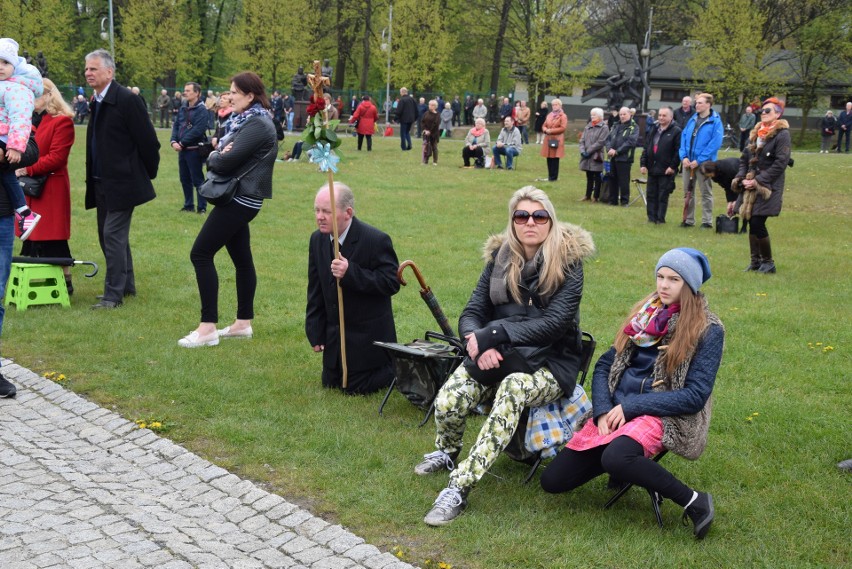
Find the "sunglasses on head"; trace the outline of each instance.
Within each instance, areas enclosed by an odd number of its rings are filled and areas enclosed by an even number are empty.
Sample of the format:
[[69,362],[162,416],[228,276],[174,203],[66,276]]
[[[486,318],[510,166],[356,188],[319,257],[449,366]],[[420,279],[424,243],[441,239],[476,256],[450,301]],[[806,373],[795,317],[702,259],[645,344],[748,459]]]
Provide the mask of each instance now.
[[512,213],[512,218],[515,224],[522,225],[527,224],[531,216],[535,224],[540,225],[544,225],[550,221],[550,214],[545,210],[537,210],[531,213],[524,210],[517,210]]
[[761,109],[761,114],[768,114],[775,111],[776,110],[770,107],[768,107],[766,108]]

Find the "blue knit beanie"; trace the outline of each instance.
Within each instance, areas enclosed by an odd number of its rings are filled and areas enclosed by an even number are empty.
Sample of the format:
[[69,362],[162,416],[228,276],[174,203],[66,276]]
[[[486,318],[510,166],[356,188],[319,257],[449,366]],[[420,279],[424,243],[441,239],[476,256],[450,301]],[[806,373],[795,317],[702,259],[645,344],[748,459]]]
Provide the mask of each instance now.
[[692,290],[694,292],[698,292],[702,284],[708,280],[711,276],[709,261],[702,252],[692,248],[675,248],[665,253],[659,260],[655,268],[655,273],[662,267],[667,267],[678,273]]

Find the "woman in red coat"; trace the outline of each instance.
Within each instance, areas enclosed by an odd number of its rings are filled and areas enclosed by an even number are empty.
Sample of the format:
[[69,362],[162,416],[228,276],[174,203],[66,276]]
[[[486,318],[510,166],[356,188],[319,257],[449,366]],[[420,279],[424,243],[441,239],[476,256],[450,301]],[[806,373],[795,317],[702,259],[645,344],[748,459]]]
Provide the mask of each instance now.
[[564,133],[568,125],[567,117],[562,109],[562,103],[560,99],[556,98],[551,101],[551,113],[548,114],[543,126],[542,131],[544,135],[544,140],[540,154],[547,159],[548,175],[548,181],[554,182],[558,179],[559,169],[559,161],[564,155]]
[[367,137],[367,150],[371,152],[372,144],[372,135],[375,128],[375,124],[378,119],[378,112],[376,106],[371,102],[371,98],[366,94],[362,99],[362,103],[359,104],[354,114],[350,117],[349,122],[354,123],[357,121],[356,131],[358,135],[358,151],[362,150],[363,137]]
[[[36,130],[35,138],[40,154],[38,161],[30,167],[17,170],[16,175],[47,176],[41,196],[37,198],[26,196],[28,206],[41,213],[42,219],[22,246],[21,255],[35,257],[52,257],[71,258],[69,243],[71,224],[71,206],[69,174],[67,169],[69,153],[75,138],[73,119],[74,113],[50,79],[44,79],[44,91],[42,96],[35,100],[35,110],[33,125]],[[66,284],[70,295],[73,291],[70,267],[64,267]]]

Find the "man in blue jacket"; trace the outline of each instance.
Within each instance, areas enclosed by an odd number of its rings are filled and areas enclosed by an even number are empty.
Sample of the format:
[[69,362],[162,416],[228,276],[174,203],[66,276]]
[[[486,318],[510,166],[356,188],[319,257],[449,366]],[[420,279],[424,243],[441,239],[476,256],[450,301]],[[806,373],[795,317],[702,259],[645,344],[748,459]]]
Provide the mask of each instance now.
[[[712,228],[712,219],[713,201],[711,180],[703,175],[698,168],[699,164],[708,160],[715,161],[723,140],[724,130],[723,122],[718,114],[713,111],[713,95],[706,93],[696,96],[695,104],[696,112],[687,122],[681,135],[679,155],[683,168],[682,173],[686,199],[683,222],[680,227],[693,227],[695,223],[695,193],[700,190],[702,206],[702,228]],[[690,177],[694,177],[693,193],[688,192]]]
[[[177,117],[173,124],[171,138],[171,147],[178,153],[179,175],[184,195],[184,204],[180,212],[195,212],[194,195],[205,179],[202,168],[204,161],[199,152],[199,143],[207,142],[206,131],[208,113],[204,103],[200,98],[201,88],[199,84],[194,82],[188,82],[184,88],[184,97],[186,104],[179,109]],[[202,214],[206,212],[206,201],[199,193],[197,213]]]

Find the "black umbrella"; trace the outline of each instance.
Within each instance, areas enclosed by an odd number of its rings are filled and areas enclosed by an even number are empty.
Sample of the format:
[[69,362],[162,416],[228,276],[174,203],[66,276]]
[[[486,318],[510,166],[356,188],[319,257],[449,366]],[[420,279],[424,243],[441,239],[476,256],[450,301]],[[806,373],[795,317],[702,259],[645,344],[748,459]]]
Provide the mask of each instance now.
[[448,320],[431,289],[426,283],[419,269],[412,260],[406,260],[400,264],[397,273],[397,277],[401,285],[405,286],[407,284],[402,275],[404,268],[410,265],[421,287],[420,293],[436,320],[445,335],[455,337],[456,335],[449,323]]
[[687,213],[690,202],[693,196],[695,185],[695,173],[694,169],[690,169],[690,175],[688,183],[685,194],[683,213],[683,221],[685,224],[687,217]]
[[12,263],[37,264],[42,264],[62,266],[87,265],[92,266],[92,272],[84,275],[87,277],[94,277],[98,272],[98,266],[96,263],[88,261],[79,261],[69,258],[45,257],[28,257],[12,256]]

